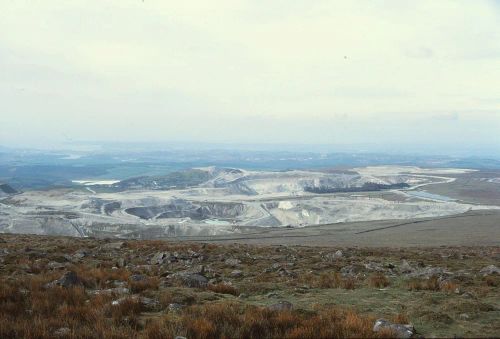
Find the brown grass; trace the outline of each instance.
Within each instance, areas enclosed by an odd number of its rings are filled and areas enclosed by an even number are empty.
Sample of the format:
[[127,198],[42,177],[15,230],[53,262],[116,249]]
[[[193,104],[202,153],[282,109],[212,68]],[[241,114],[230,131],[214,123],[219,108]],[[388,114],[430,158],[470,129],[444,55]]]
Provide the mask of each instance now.
[[[398,323],[409,323],[409,315],[417,324],[425,322],[426,327],[421,329],[426,334],[437,329],[444,335],[452,335],[458,326],[454,321],[462,312],[470,315],[471,332],[494,336],[492,327],[475,319],[485,319],[482,312],[491,312],[495,307],[489,304],[497,296],[500,276],[456,275],[452,281],[441,282],[435,277],[428,279],[412,279],[399,283],[401,276],[395,280],[378,273],[373,274],[361,264],[376,257],[392,263],[404,257],[414,262],[423,261],[426,265],[439,266],[443,264],[442,256],[455,252],[468,255],[468,260],[449,258],[445,264],[451,271],[460,270],[476,271],[493,261],[483,249],[432,249],[424,251],[417,249],[345,249],[346,257],[334,262],[324,262],[319,249],[303,247],[195,244],[160,241],[127,241],[123,250],[101,250],[103,240],[7,235],[0,235],[0,248],[9,252],[0,252],[0,338],[53,338],[56,330],[64,327],[69,328],[69,338],[174,338],[181,335],[190,338],[302,338],[387,337],[395,336],[389,331],[371,332],[375,318],[332,304],[320,305],[331,302],[347,305],[359,305],[362,310]],[[209,278],[229,277],[230,269],[223,262],[228,256],[242,259],[241,268],[245,270],[245,276],[236,280],[236,285],[214,284],[204,289],[175,285],[168,275],[199,265],[204,265]],[[352,289],[362,285],[380,288],[394,281],[394,293],[401,292],[401,299],[391,294],[389,298],[366,305],[360,297],[366,290],[346,294],[341,291],[319,291],[314,289]],[[294,303],[294,310],[277,312],[252,303],[273,303],[277,301],[264,297],[267,292],[275,292]],[[68,270],[75,271],[84,284],[70,288],[54,287],[46,288],[45,284],[59,278]],[[179,260],[163,265],[150,265],[149,258],[159,251],[177,252]],[[395,305],[395,300],[409,304],[408,310],[402,307],[396,315],[387,314],[386,304]],[[162,312],[155,311],[140,302],[142,296],[161,302]],[[347,264],[355,266],[359,273],[356,277],[344,277],[338,271]],[[280,275],[279,271],[269,269],[275,262],[291,269],[298,276]],[[120,290],[111,294],[104,290],[119,286],[127,286],[132,294],[124,300]],[[83,249],[89,250],[90,255],[75,262],[66,258]],[[65,270],[50,270],[46,265],[52,261],[65,263]],[[118,256],[127,258],[128,268],[114,268]],[[469,299],[452,293],[459,286],[472,295]],[[143,274],[147,279],[137,282],[130,281],[130,274]],[[179,303],[185,307],[170,313],[167,306],[172,303]],[[243,291],[249,298],[232,298]],[[411,293],[404,289],[433,292]],[[119,305],[111,305],[117,299],[123,300]],[[192,256],[192,251],[200,253],[200,256]]]
[[129,282],[129,286],[130,290],[134,293],[139,293],[148,290],[157,290],[159,287],[160,280],[156,277],[148,277],[144,280],[138,281],[131,281]]
[[190,307],[181,319],[186,324],[186,333],[188,338],[232,338],[236,337],[251,338],[330,338],[357,337],[375,337],[372,328],[374,319],[367,317],[363,317],[352,311],[348,311],[332,308],[325,308],[314,314],[295,311],[288,311],[278,312],[255,306],[243,306],[233,303],[226,302],[215,304]]
[[222,283],[217,283],[219,284],[212,284],[208,285],[207,289],[213,292],[217,293],[235,295],[233,296],[238,296],[239,292],[236,288],[231,285]]
[[382,288],[386,287],[390,285],[389,281],[385,275],[381,273],[373,273],[368,279],[368,284],[370,287],[377,288]]
[[315,287],[320,288],[334,288],[355,289],[356,287],[356,281],[353,277],[348,277],[344,278],[341,274],[337,272],[331,273],[323,273],[316,277],[316,276],[311,277],[307,280]]
[[423,279],[413,278],[406,282],[407,289],[411,291],[427,290],[434,291],[439,291],[440,289],[440,285],[437,277],[432,277],[428,279]]
[[405,312],[401,312],[392,317],[393,322],[399,324],[406,324],[410,323],[410,321],[407,313]]
[[446,281],[440,285],[440,290],[444,292],[450,293],[454,293],[459,286],[455,283],[450,281]]
[[445,281],[440,283],[437,277],[432,277],[428,279],[422,279],[414,278],[407,281],[406,284],[407,289],[411,291],[418,291],[422,290],[435,291],[440,291],[448,293],[454,293],[459,286],[457,283],[450,281]]
[[496,287],[500,286],[500,276],[496,275],[494,276],[487,276],[483,278],[484,283],[488,286],[492,287]]

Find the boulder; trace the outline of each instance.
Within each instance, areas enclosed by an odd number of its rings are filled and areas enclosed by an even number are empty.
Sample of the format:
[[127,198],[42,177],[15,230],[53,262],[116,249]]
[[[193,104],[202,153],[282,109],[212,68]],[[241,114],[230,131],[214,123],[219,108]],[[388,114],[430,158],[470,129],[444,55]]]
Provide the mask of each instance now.
[[481,269],[479,273],[485,276],[496,274],[500,274],[500,269],[494,265],[490,265]]
[[126,265],[127,264],[125,259],[123,258],[118,258],[116,262],[116,266],[119,268],[124,268]]
[[72,271],[67,271],[61,278],[50,283],[46,284],[46,287],[50,287],[59,286],[66,288],[72,287],[73,286],[77,286],[82,284],[81,280],[79,278],[76,273]]
[[146,280],[146,276],[139,274],[133,274],[135,275],[131,275],[129,278],[130,281],[137,282]]
[[151,258],[150,263],[153,265],[161,265],[170,261],[171,254],[168,252],[158,252]]
[[208,284],[208,279],[204,276],[200,274],[196,273],[186,273],[188,274],[183,274],[180,276],[182,281],[185,286],[193,288],[197,288],[206,287]]
[[398,324],[392,323],[384,319],[378,319],[375,323],[373,329],[374,332],[378,332],[382,330],[383,329],[387,329],[392,331],[399,338],[410,338],[416,333],[414,328],[412,325],[408,324]]
[[401,264],[399,265],[399,269],[400,273],[410,273],[414,271],[414,269],[407,261],[403,259]]
[[341,250],[337,250],[337,251],[333,253],[329,253],[323,256],[323,259],[326,261],[335,261],[343,257],[343,253]]

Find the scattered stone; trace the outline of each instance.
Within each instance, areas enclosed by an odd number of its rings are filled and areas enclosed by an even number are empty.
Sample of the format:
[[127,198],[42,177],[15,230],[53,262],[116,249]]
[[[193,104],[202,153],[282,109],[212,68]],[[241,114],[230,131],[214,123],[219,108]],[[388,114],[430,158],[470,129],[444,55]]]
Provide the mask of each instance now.
[[146,280],[146,276],[139,274],[133,274],[135,275],[131,275],[129,278],[130,281],[137,282]]
[[217,283],[221,282],[221,279],[217,278],[213,278],[211,279],[210,279],[208,283],[212,285],[219,284]]
[[240,270],[235,270],[231,272],[231,276],[237,278],[237,277],[241,277],[243,276],[243,272]]
[[226,265],[229,266],[233,267],[238,266],[241,262],[241,260],[233,258],[229,258],[231,259],[226,259],[225,262]]
[[188,255],[192,257],[190,258],[197,258],[201,256],[201,254],[190,249],[188,251]]
[[111,242],[113,243],[108,243],[101,246],[101,249],[110,250],[117,250],[121,249],[124,245],[126,243],[122,242]]
[[413,326],[409,324],[398,324],[392,323],[384,319],[378,319],[375,323],[373,329],[374,332],[378,332],[383,329],[388,329],[392,331],[396,334],[398,338],[409,338],[413,336],[416,332]]
[[242,293],[237,297],[240,299],[244,299],[248,298],[248,295],[244,293]]
[[85,249],[81,249],[74,253],[72,257],[71,256],[71,261],[75,260],[79,261],[78,260],[84,259],[82,258],[89,256],[90,253],[86,250]]
[[344,276],[354,276],[361,272],[361,267],[359,266],[351,265],[347,265],[349,266],[345,266],[340,269],[340,273]]
[[113,288],[102,290],[97,290],[93,291],[93,294],[97,295],[102,294],[111,295],[113,294],[118,295],[129,294],[130,292],[131,291],[127,288],[123,287],[115,287],[117,288]]
[[170,312],[177,312],[181,311],[184,307],[184,305],[177,303],[170,303],[168,306],[169,313]]
[[155,309],[158,308],[160,304],[159,301],[151,298],[145,297],[140,297],[140,300],[143,305],[147,308],[151,309]]
[[281,268],[281,264],[279,263],[274,263],[271,265],[271,269],[273,270],[277,270]]
[[56,337],[69,336],[71,332],[71,330],[67,327],[61,327],[53,332],[53,335]]
[[279,269],[278,272],[280,275],[281,276],[297,277],[297,274],[294,272],[288,270],[282,267],[282,268]]
[[281,301],[277,303],[269,306],[268,309],[272,310],[273,311],[289,311],[293,309],[293,304],[287,301]]
[[120,299],[115,300],[110,303],[114,306],[117,306],[121,304],[127,300],[137,301],[139,302],[145,307],[149,309],[154,309],[158,308],[160,304],[157,300],[151,298],[134,295],[135,296],[128,297],[130,296],[120,298]]
[[171,262],[170,261],[171,254],[168,252],[158,252],[151,258],[150,263],[153,265],[161,265],[167,262]]
[[343,257],[343,253],[341,250],[337,250],[337,251],[333,253],[329,253],[323,256],[323,259],[326,261],[331,261],[329,262],[335,261]]
[[116,263],[116,266],[120,268],[124,268],[126,266],[126,262],[124,258],[119,258]]
[[399,269],[400,273],[410,273],[414,271],[414,269],[407,261],[403,259],[401,264],[399,265]]
[[430,278],[434,276],[440,277],[440,278],[444,279],[444,276],[452,276],[453,274],[454,273],[448,271],[444,268],[440,267],[430,267],[430,266],[423,269],[414,272],[410,274],[410,276],[417,277]]
[[67,266],[65,264],[53,261],[52,261],[47,264],[47,268],[51,269],[52,270],[63,269]]
[[59,279],[45,285],[45,287],[62,286],[60,287],[68,288],[73,286],[82,285],[81,281],[75,272],[71,271],[68,271]]
[[200,274],[194,273],[190,273],[186,274],[180,275],[183,282],[187,287],[196,288],[206,287],[208,284],[208,279],[204,276]]
[[[198,266],[196,271],[192,273],[198,273],[202,275],[205,275],[206,269],[207,268],[203,265],[199,265],[201,266]],[[209,270],[210,272],[210,269]]]
[[364,263],[365,268],[371,271],[382,272],[386,271],[385,270],[382,264],[374,262],[369,262],[365,264]]
[[114,280],[113,282],[112,282],[115,287],[123,287],[127,286],[127,282],[125,281]]
[[490,265],[481,269],[479,273],[485,276],[496,274],[500,274],[500,269],[494,265]]
[[475,297],[472,293],[468,292],[465,292],[460,296],[467,299],[475,299]]
[[153,267],[151,266],[153,265],[137,265],[136,264],[135,269],[141,271],[146,271],[151,272]]

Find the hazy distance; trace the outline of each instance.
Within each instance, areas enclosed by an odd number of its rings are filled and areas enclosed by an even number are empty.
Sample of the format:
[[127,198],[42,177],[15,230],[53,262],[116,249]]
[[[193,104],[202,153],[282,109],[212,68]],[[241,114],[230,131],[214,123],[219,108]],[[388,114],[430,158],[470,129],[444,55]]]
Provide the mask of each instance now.
[[97,140],[107,142],[146,142],[331,145],[370,151],[427,151],[431,153],[454,153],[498,155],[500,147],[500,3],[496,1],[424,1],[412,2],[390,1],[222,1],[200,2],[156,1],[7,1],[3,3],[0,17],[0,145],[48,147],[67,143]]

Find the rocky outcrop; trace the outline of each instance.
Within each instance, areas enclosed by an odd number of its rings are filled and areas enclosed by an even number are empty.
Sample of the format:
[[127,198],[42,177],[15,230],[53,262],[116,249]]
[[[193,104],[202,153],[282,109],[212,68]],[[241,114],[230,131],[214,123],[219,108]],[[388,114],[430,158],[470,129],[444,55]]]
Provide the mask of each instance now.
[[58,286],[65,288],[82,285],[82,283],[80,279],[75,272],[71,271],[67,271],[61,278],[54,281],[44,286],[48,288]]
[[497,274],[495,275],[500,275],[500,269],[494,265],[490,265],[481,269],[479,273],[484,276],[492,275]]
[[[399,338],[410,338],[416,333],[413,325],[405,324],[398,324],[392,323],[384,319],[377,319],[374,325],[373,332],[379,332],[382,330],[386,330],[392,332]],[[387,335],[387,333],[384,334]]]

